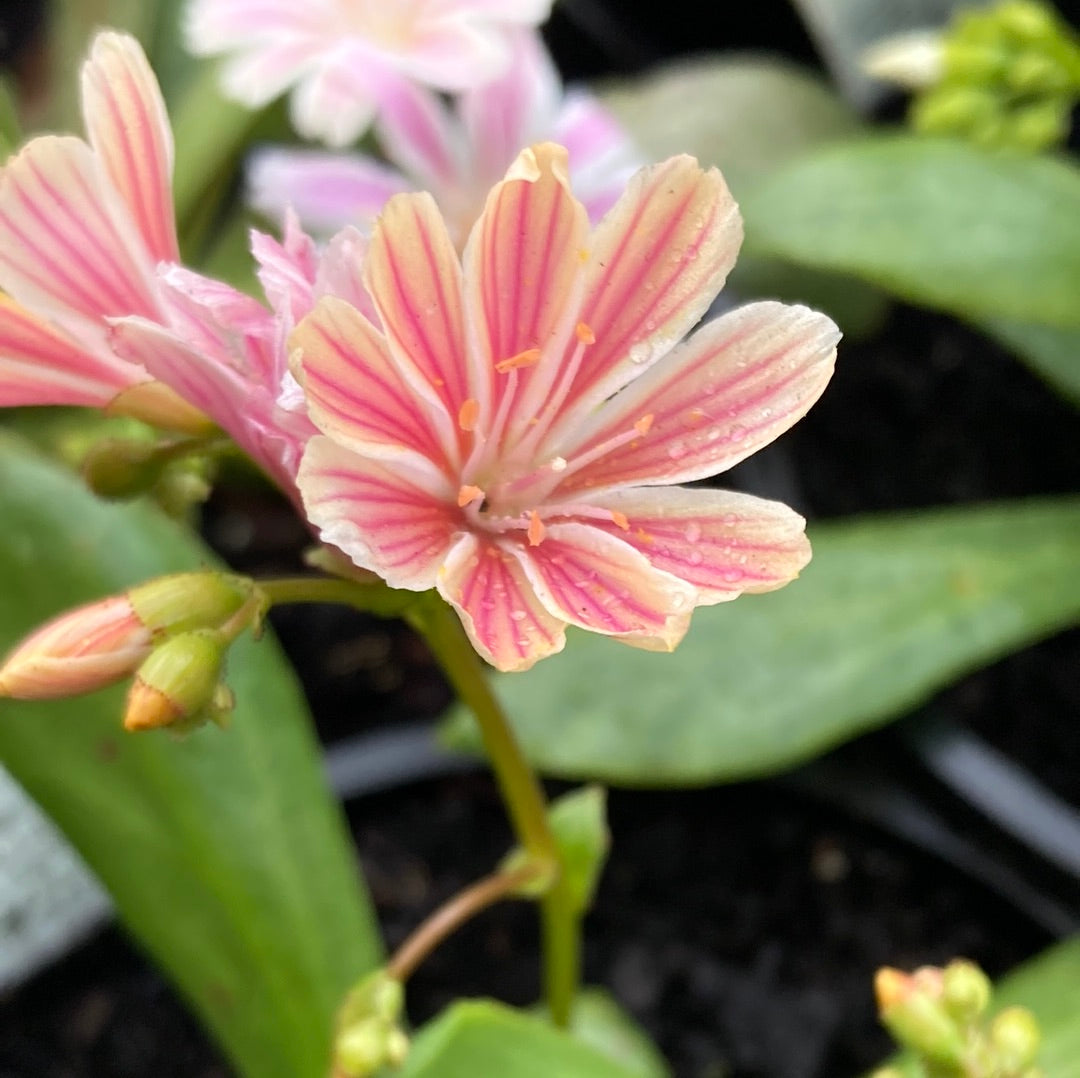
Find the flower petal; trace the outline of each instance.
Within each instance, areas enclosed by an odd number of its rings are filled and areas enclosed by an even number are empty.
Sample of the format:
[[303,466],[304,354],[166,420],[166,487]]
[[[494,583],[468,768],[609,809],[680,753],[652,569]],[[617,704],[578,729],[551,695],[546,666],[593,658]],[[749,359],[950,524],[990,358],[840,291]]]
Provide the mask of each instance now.
[[372,68],[378,62],[370,50],[351,42],[346,42],[331,51],[300,80],[290,97],[290,117],[297,132],[310,139],[318,139],[333,147],[346,147],[368,129],[377,111],[376,75]]
[[289,347],[300,352],[299,370],[293,370],[306,392],[311,418],[323,432],[358,452],[384,458],[400,458],[419,454],[439,468],[448,468],[446,439],[457,439],[450,418],[437,398],[424,401],[402,378],[384,337],[353,307],[333,297],[324,297],[292,334]]
[[721,175],[716,169],[702,170],[693,158],[683,155],[639,171],[611,212],[603,219],[593,235],[586,296],[580,316],[595,335],[595,344],[586,351],[565,422],[572,425],[668,351],[703,317],[733,265],[742,237],[741,217]]
[[0,171],[0,287],[36,312],[70,322],[72,312],[96,320],[105,315],[154,314],[156,309],[152,291],[152,267],[116,194],[110,189],[90,148],[80,140],[69,137],[45,136],[34,139]]
[[469,638],[480,655],[501,671],[519,671],[527,669],[540,659],[562,650],[565,644],[565,621],[551,614],[537,596],[520,559],[512,550],[492,540],[466,532],[458,538],[438,576],[437,586],[440,593],[458,612]]
[[631,488],[610,492],[588,503],[616,514],[619,523],[598,521],[590,516],[590,523],[634,546],[657,568],[688,582],[698,589],[697,606],[729,600],[744,592],[762,592],[776,589],[793,580],[810,559],[810,545],[804,533],[805,522],[801,516],[781,503],[741,493],[703,488],[662,487],[658,488]]
[[[493,189],[468,241],[464,257],[469,318],[478,339],[474,373],[475,395],[483,406],[489,398],[495,411],[503,393],[519,390],[512,409],[518,419],[536,416],[549,400],[563,370],[568,345],[577,324],[588,222],[584,209],[570,191],[565,150],[547,142],[522,151],[508,171],[504,180]],[[540,360],[515,379],[496,373],[499,364],[535,349],[541,350]]]
[[392,587],[422,592],[434,586],[460,524],[461,513],[454,503],[448,480],[430,466],[418,461],[395,461],[392,470],[378,462],[352,452],[330,439],[316,436],[307,445],[297,478],[308,519],[318,527],[323,541],[342,550],[355,564],[378,574]]
[[644,555],[627,543],[590,524],[568,522],[547,524],[545,537],[539,545],[519,551],[523,565],[541,600],[553,615],[586,629],[612,636],[648,637],[661,642],[666,650],[671,650],[686,630],[686,615],[695,600],[695,589],[678,578],[653,567]]
[[296,214],[288,210],[285,215],[283,241],[256,230],[251,231],[251,252],[258,266],[256,273],[272,309],[286,321],[290,327],[310,311],[314,304],[313,292],[318,266],[318,253],[314,241],[301,230]]
[[125,203],[153,261],[179,261],[172,197],[173,142],[171,128],[157,81],[138,42],[128,35],[108,32],[97,34],[82,73],[82,106],[89,141],[117,192]]
[[388,345],[404,377],[417,391],[440,400],[448,416],[457,417],[463,403],[472,396],[467,375],[460,263],[444,222],[430,194],[401,194],[390,200],[376,224],[364,269],[364,281],[378,312]]
[[363,282],[362,269],[366,256],[368,241],[359,230],[351,226],[347,226],[330,238],[324,248],[316,273],[315,296],[331,295],[343,300],[353,306],[375,325],[379,327],[379,319],[372,300]]
[[[699,479],[724,471],[775,439],[802,417],[819,397],[832,373],[840,332],[830,319],[805,307],[767,301],[746,305],[707,324],[669,357],[611,399],[581,431],[576,446],[562,450],[571,463],[562,491],[636,484],[680,483]],[[587,453],[650,416],[647,432],[574,472],[571,459]]]
[[112,355],[109,349],[89,350],[67,335],[44,322],[6,296],[0,295],[0,407],[23,405],[74,405],[103,407],[125,388],[148,379],[145,371]]
[[461,165],[457,157],[461,147],[454,145],[461,140],[455,131],[447,107],[436,93],[403,79],[395,79],[389,92],[384,92],[376,127],[380,146],[388,159],[404,173],[416,179],[416,186],[433,191],[453,185],[456,181]]
[[368,157],[299,150],[265,149],[253,155],[247,171],[250,204],[257,210],[275,220],[283,220],[286,209],[291,207],[308,229],[325,234],[334,233],[348,223],[357,222],[369,227],[390,197],[410,188],[403,176]]

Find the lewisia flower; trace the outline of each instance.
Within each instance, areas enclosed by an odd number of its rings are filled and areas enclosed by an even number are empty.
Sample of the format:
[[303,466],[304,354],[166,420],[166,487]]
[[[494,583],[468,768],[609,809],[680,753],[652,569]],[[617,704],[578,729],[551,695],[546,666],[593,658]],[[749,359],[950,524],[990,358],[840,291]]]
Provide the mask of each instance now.
[[337,146],[347,145],[365,132],[376,114],[412,82],[447,91],[457,91],[487,82],[503,73],[510,61],[509,38],[516,27],[538,25],[549,13],[552,0],[304,0],[192,0],[186,25],[189,48],[199,55],[231,54],[221,75],[227,95],[251,107],[261,107],[292,86],[291,115],[298,133]]
[[157,84],[139,45],[127,36],[104,32],[96,38],[82,73],[82,98],[88,142],[72,137],[46,136],[34,139],[0,170],[0,287],[6,295],[0,296],[0,405],[59,404],[104,407],[176,429],[206,429],[206,419],[141,368],[117,356],[108,344],[107,317],[121,315],[161,316],[154,275],[158,261],[178,259],[171,198],[172,138]]
[[293,334],[297,372],[321,435],[308,442],[297,480],[308,515],[328,542],[396,588],[437,591],[455,607],[477,650],[500,670],[522,669],[562,648],[567,624],[593,630],[637,646],[671,650],[684,635],[693,608],[780,586],[794,577],[810,557],[802,518],[784,506],[741,494],[676,486],[727,469],[779,435],[807,411],[830,378],[839,332],[830,319],[802,307],[760,301],[719,317],[677,345],[705,312],[733,264],[741,238],[740,215],[720,175],[683,156],[639,172],[615,207],[591,234],[585,209],[570,193],[565,149],[545,143],[523,151],[491,194],[460,259],[433,199],[424,193],[395,195],[376,224],[362,273],[379,322],[337,299],[324,298]]
[[626,133],[594,97],[578,89],[564,95],[556,70],[538,34],[522,32],[513,36],[513,61],[503,76],[460,94],[451,105],[426,87],[405,87],[382,112],[375,126],[380,147],[396,168],[392,170],[369,156],[274,148],[256,153],[249,170],[250,202],[262,212],[279,220],[290,206],[307,228],[329,235],[349,221],[368,231],[389,197],[407,189],[432,192],[458,246],[463,246],[488,194],[523,148],[548,138],[569,149],[572,184],[594,222],[612,206],[641,162]]

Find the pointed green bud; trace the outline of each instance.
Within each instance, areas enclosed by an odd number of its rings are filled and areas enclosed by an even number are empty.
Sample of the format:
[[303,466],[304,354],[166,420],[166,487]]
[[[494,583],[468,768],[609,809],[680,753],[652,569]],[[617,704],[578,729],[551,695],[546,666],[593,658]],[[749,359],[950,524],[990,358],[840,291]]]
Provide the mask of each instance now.
[[978,966],[971,962],[958,959],[950,963],[943,972],[942,979],[943,1000],[946,1010],[958,1022],[964,1025],[970,1025],[984,1013],[990,1002],[991,986],[989,979]]
[[170,637],[154,649],[138,670],[128,695],[124,723],[125,729],[135,732],[180,724],[180,729],[190,729],[220,698],[217,690],[230,640],[217,630],[195,629]]
[[1070,122],[1071,104],[1068,98],[1056,97],[1014,110],[1008,121],[1009,143],[1026,150],[1040,151],[1062,143],[1067,136]]
[[926,967],[911,975],[889,968],[879,970],[874,980],[881,1021],[900,1044],[917,1052],[935,1064],[958,1065],[963,1061],[965,1042],[962,1032],[944,1006],[941,971]]
[[1005,80],[1009,88],[1020,94],[1054,94],[1068,92],[1072,82],[1068,72],[1052,58],[1044,53],[1029,50],[1017,57],[1008,67]]
[[1008,69],[1009,57],[1007,52],[1002,48],[987,44],[949,38],[945,42],[943,47],[944,61],[944,70],[950,78],[965,82],[980,83],[987,83],[1003,76]]
[[256,585],[251,579],[233,574],[208,571],[176,574],[155,579],[131,589],[125,594],[136,615],[152,634],[159,636],[201,628],[220,628],[256,595]]
[[955,134],[969,131],[978,125],[997,120],[1002,108],[1002,103],[998,95],[989,90],[968,86],[949,86],[943,85],[912,102],[911,119],[916,129],[926,134]]
[[408,1054],[409,1042],[399,1025],[404,1004],[404,986],[384,970],[379,970],[363,979],[349,992],[338,1016],[334,1050],[334,1078],[367,1078],[386,1065],[399,1066]]
[[1059,21],[1053,9],[1037,0],[1008,0],[996,7],[989,14],[1005,32],[1018,42],[1036,44],[1052,43],[1060,36],[1061,28]]
[[993,1061],[997,1068],[997,1072],[1008,1078],[1018,1075],[1036,1062],[1041,1040],[1041,1032],[1033,1013],[1022,1007],[1010,1007],[996,1016],[990,1026],[988,1039]]

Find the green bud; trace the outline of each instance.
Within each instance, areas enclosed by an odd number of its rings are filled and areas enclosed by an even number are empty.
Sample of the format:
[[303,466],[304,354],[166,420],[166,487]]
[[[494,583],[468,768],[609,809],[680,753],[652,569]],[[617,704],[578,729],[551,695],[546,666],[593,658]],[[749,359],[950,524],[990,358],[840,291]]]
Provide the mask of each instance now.
[[992,91],[965,86],[952,86],[942,85],[914,101],[912,105],[912,121],[917,130],[929,134],[953,134],[968,131],[977,125],[998,116],[1002,107],[1002,100]]
[[242,576],[212,571],[168,575],[129,589],[126,595],[137,617],[156,637],[195,629],[220,628],[255,596],[256,586],[252,580]]
[[885,968],[878,971],[874,981],[881,1021],[900,1044],[917,1052],[935,1064],[959,1065],[963,1060],[965,1045],[963,1033],[945,1007],[942,997],[943,989],[940,971],[926,968],[910,976],[897,970]]
[[966,1025],[972,1023],[984,1013],[989,1004],[991,993],[990,981],[980,968],[971,962],[957,959],[950,963],[943,972],[942,985],[944,1005],[949,1014],[957,1021]]
[[1008,143],[1022,149],[1035,152],[1046,149],[1063,142],[1067,135],[1071,110],[1069,99],[1055,98],[1014,110],[1007,123]]
[[1024,1007],[1010,1007],[996,1016],[990,1026],[988,1040],[994,1062],[1005,1078],[1012,1078],[1031,1066],[1036,1062],[1041,1040],[1041,1033],[1035,1016]]
[[969,42],[951,37],[945,40],[943,50],[945,72],[950,79],[961,82],[988,83],[1002,76],[1008,68],[1008,55],[1004,49],[983,43]]
[[82,473],[89,488],[103,498],[117,500],[133,498],[148,492],[158,481],[167,462],[156,443],[109,438],[95,443],[86,454],[82,463]]
[[1061,34],[1060,22],[1052,8],[1035,0],[1006,0],[988,13],[1004,31],[1016,40],[1023,43],[1045,44],[1054,42]]
[[366,1078],[386,1065],[399,1066],[408,1053],[409,1041],[399,1025],[404,1003],[404,986],[384,970],[379,970],[363,979],[349,992],[338,1016],[334,1050],[335,1075],[341,1078]]
[[222,701],[218,689],[229,640],[216,630],[198,629],[172,636],[156,647],[138,669],[128,695],[124,718],[125,729],[134,732],[179,724],[179,729],[189,729]]
[[1019,94],[1053,94],[1067,92],[1072,82],[1068,72],[1052,58],[1041,52],[1029,50],[1017,57],[1008,67],[1005,73],[1005,81],[1009,88]]

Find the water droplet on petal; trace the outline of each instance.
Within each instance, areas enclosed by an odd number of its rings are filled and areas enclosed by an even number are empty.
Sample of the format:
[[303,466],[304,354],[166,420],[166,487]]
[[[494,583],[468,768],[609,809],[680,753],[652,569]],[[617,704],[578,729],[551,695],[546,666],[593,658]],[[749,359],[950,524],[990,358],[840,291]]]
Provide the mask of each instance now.
[[697,543],[701,537],[702,533],[701,526],[696,522],[690,522],[687,527],[685,533],[685,537],[688,542],[692,544]]
[[687,560],[690,565],[695,566],[701,565],[705,557],[699,549],[691,549],[687,555]]
[[668,456],[673,460],[678,460],[684,457],[688,451],[687,446],[682,441],[674,441],[669,446],[667,450]]
[[515,609],[510,612],[510,618],[515,621],[523,621],[527,616],[527,611],[520,609]]
[[723,571],[721,575],[723,580],[730,583],[736,583],[743,579],[744,575],[743,570],[732,567]]

